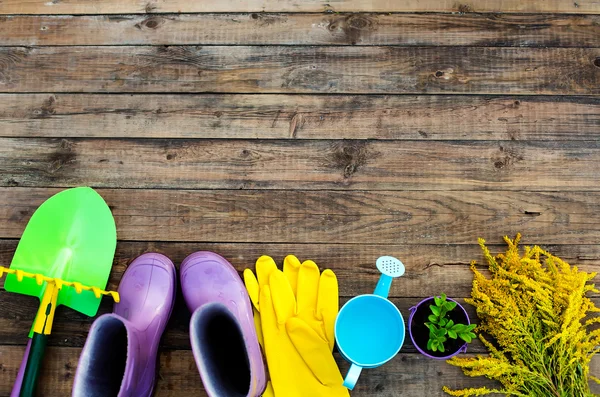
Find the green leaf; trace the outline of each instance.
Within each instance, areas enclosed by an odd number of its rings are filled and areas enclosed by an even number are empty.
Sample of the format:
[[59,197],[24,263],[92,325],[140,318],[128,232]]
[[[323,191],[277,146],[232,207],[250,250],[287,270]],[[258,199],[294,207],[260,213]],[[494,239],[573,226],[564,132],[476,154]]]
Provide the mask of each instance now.
[[430,308],[433,314],[437,316],[440,316],[440,308],[433,305],[430,305]]
[[472,339],[474,339],[478,336],[474,333],[472,332],[469,332],[468,335],[471,336]]
[[431,339],[429,339],[427,343],[427,350],[432,350],[433,340]]
[[433,340],[431,346],[431,350],[435,352],[436,350],[437,352],[437,348],[438,342],[436,340]]
[[446,294],[442,293],[440,297],[442,298],[442,300],[446,301],[447,297]]
[[444,303],[444,307],[448,310],[446,311],[451,311],[456,307],[457,303],[452,301],[448,301]]
[[445,336],[447,331],[443,328],[439,328],[441,329],[436,330],[435,335],[440,338]]
[[439,307],[443,305],[444,301],[441,297],[434,297],[434,299],[435,305]]
[[455,324],[451,329],[456,332],[459,333],[465,332],[464,331],[466,327],[462,324]]
[[471,331],[475,329],[476,328],[476,324],[471,324],[466,327],[466,331],[470,332]]
[[439,325],[442,327],[446,327],[446,325],[448,321],[447,319],[443,318],[439,321]]
[[448,336],[453,339],[457,339],[457,334],[456,332],[452,330],[448,330]]
[[433,323],[436,323],[436,325],[438,321],[438,317],[433,314],[432,314],[428,316],[428,320]]
[[465,342],[470,343],[472,339],[470,335],[466,333],[462,334],[459,334],[459,337],[465,341]]
[[445,327],[448,329],[448,328],[452,328],[454,325],[454,324],[453,320],[450,319],[446,325]]
[[441,342],[439,346],[438,347],[438,348],[440,352],[444,352],[445,350],[444,346]]

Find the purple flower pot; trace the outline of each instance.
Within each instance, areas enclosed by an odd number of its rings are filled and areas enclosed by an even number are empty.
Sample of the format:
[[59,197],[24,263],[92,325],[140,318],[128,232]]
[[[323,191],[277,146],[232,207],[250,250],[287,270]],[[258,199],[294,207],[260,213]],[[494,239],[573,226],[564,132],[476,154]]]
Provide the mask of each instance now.
[[[467,348],[467,343],[465,343],[456,347],[450,351],[446,350],[449,354],[444,356],[434,356],[428,351],[426,346],[429,335],[429,330],[425,327],[424,323],[431,312],[429,305],[434,304],[434,297],[430,297],[423,300],[416,305],[410,308],[410,316],[408,322],[408,330],[412,343],[420,353],[427,357],[439,360],[446,360],[462,352],[466,352]],[[455,320],[455,323],[461,323],[466,325],[470,325],[470,320],[465,308],[453,299],[447,298],[448,301],[455,302],[457,305],[451,313],[460,318],[461,319]],[[417,341],[423,339],[422,335],[417,336],[412,334],[416,327],[421,324],[420,320],[418,325],[415,321],[417,316],[420,319],[422,314],[424,318],[423,325],[424,330],[420,332],[427,332],[427,337],[423,346],[421,346]],[[449,341],[454,341],[448,337],[448,341],[444,343],[447,345]],[[461,341],[461,339],[456,339]]]

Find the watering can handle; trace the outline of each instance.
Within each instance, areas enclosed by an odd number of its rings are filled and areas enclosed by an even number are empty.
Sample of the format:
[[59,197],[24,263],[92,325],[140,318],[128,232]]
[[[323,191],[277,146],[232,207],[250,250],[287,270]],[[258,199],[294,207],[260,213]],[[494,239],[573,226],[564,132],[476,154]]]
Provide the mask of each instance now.
[[380,296],[387,299],[393,278],[382,273],[374,291],[374,294]]
[[357,382],[361,372],[363,368],[355,364],[352,364],[347,374],[345,380],[344,378],[343,386],[349,389],[349,390],[353,390]]

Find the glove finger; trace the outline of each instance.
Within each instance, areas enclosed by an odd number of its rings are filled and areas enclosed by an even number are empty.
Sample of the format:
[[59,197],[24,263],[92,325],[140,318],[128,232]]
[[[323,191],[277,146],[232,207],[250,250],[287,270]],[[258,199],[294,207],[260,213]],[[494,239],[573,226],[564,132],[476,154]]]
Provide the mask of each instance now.
[[244,282],[250,298],[255,309],[259,312],[259,285],[255,275],[250,269],[245,269],[243,273]]
[[261,347],[264,349],[264,340],[262,331],[262,327],[260,314],[257,310],[253,310],[253,319],[258,341]]
[[312,261],[308,260],[303,262],[300,268],[298,278],[298,289],[297,293],[298,311],[298,316],[306,321],[309,321],[314,318],[316,314],[318,297],[320,274],[319,267]]
[[262,397],[275,397],[275,394],[271,383],[270,380],[267,384],[266,388],[262,395]]
[[339,385],[343,383],[342,377],[328,345],[327,341],[323,339],[301,319],[295,317],[289,319],[286,323],[286,329],[290,338],[296,349],[315,377],[321,384],[329,386]]
[[286,320],[296,314],[296,303],[294,295],[290,285],[282,271],[276,270],[271,275],[269,284],[272,297],[274,311],[277,319],[278,324],[285,324]]
[[295,296],[297,296],[298,275],[301,264],[297,257],[293,255],[289,255],[284,258],[283,270],[284,274],[288,280]]
[[333,271],[326,269],[321,275],[319,285],[317,309],[317,318],[323,322],[325,333],[331,352],[332,351],[335,343],[335,338],[334,334],[335,322],[339,309],[339,295],[337,278]]
[[261,288],[269,283],[270,276],[273,271],[277,270],[277,266],[274,260],[270,256],[263,255],[257,259],[256,264],[256,270],[258,281],[259,287]]
[[261,306],[260,319],[261,327],[263,335],[263,340],[268,341],[272,336],[274,331],[278,329],[277,319],[274,310],[271,291],[269,285],[265,285],[260,292]]

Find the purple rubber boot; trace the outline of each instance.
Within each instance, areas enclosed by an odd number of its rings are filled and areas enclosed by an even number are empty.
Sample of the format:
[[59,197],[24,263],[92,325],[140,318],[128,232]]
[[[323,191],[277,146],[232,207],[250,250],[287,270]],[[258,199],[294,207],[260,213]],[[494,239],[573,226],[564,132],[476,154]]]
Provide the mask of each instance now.
[[119,285],[120,303],[115,304],[113,313],[103,315],[94,321],[81,355],[75,377],[72,396],[77,397],[145,397],[151,395],[155,384],[156,367],[159,342],[168,321],[174,304],[176,288],[176,272],[173,263],[164,255],[153,253],[147,253],[138,257],[129,265]]
[[192,314],[190,322],[190,339],[195,360],[205,388],[210,397],[253,397],[262,395],[266,382],[264,365],[254,326],[252,308],[246,289],[239,275],[230,263],[222,257],[212,252],[197,252],[188,256],[182,263],[180,271],[181,285],[185,301]]

